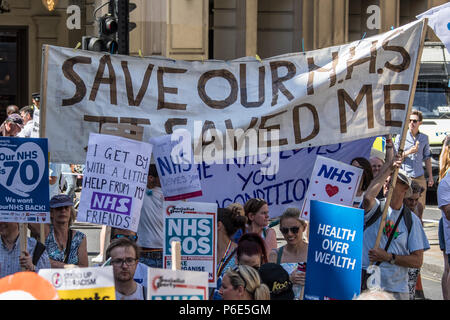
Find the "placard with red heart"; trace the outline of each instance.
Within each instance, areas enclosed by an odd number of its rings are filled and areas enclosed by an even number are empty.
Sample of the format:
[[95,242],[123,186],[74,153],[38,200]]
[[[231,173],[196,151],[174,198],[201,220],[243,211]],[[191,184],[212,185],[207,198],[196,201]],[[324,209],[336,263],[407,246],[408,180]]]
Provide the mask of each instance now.
[[353,199],[360,181],[362,173],[362,169],[328,158],[322,156],[318,156],[313,169],[308,189],[303,203],[301,219],[309,220],[310,212],[309,206],[310,200],[317,200],[349,206],[353,205]]

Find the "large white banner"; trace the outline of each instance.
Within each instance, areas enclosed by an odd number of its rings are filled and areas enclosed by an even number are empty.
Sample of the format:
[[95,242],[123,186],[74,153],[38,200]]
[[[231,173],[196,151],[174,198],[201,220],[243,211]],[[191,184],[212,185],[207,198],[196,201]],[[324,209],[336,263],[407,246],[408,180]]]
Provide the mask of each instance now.
[[[401,132],[411,92],[423,25],[423,21],[417,21],[385,33],[343,45],[307,52],[287,54],[258,61],[253,56],[229,61],[177,61],[154,57],[144,58],[92,52],[44,45],[42,90],[45,122],[44,134],[48,139],[52,162],[84,163],[89,132],[99,133],[104,123],[131,124],[143,129],[143,141],[184,128],[191,132],[192,142],[204,143],[213,140],[207,129],[214,128],[224,134],[227,129],[257,130],[261,131],[279,129],[278,143],[281,151],[350,141],[360,138]],[[264,146],[266,141],[260,138],[257,145]]]
[[348,164],[356,157],[364,157],[368,159],[374,138],[368,138],[351,142],[280,152],[279,157],[279,169],[275,175],[264,175],[261,165],[238,164],[234,165],[222,164],[208,165],[204,163],[198,166],[203,193],[203,197],[193,198],[191,201],[216,202],[219,208],[225,207],[234,202],[243,204],[251,198],[262,198],[268,203],[270,218],[279,217],[288,207],[295,207],[301,209],[307,194],[311,176],[317,157],[322,156]]

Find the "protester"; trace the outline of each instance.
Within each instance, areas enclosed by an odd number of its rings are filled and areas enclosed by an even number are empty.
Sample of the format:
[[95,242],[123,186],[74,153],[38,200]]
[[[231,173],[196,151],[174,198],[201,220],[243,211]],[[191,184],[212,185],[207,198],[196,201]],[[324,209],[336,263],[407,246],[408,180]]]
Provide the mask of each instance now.
[[15,105],[9,105],[6,109],[7,116],[9,116],[14,113],[19,114],[19,107]]
[[371,165],[373,176],[374,177],[375,177],[379,174],[380,170],[384,163],[384,160],[376,156],[371,156],[373,157],[370,157],[369,161]]
[[1,135],[7,137],[13,137],[17,136],[22,129],[23,127],[23,121],[19,114],[14,113],[10,115],[9,115],[5,121],[4,122],[1,128]]
[[255,233],[259,235],[264,239],[267,252],[277,248],[277,244],[276,233],[272,228],[268,228],[269,220],[269,208],[267,203],[265,200],[257,198],[252,198],[245,203],[244,208],[245,214],[248,220],[248,225],[246,231],[250,233]]
[[236,263],[240,265],[247,265],[253,267],[257,269],[263,264],[268,262],[267,254],[265,245],[264,241],[258,234],[254,233],[245,233],[240,239],[236,251]]
[[217,280],[217,287],[212,295],[212,299],[220,301],[221,297],[217,290],[220,288],[223,278],[223,276],[226,270],[235,266],[236,261],[235,257],[236,253],[237,245],[231,238],[236,232],[239,229],[245,228],[246,217],[242,215],[239,210],[234,207],[234,209],[224,208],[219,208],[217,214],[217,268],[216,272]]
[[269,255],[269,262],[275,263],[281,265],[288,273],[293,284],[303,286],[305,285],[305,273],[301,273],[297,272],[297,267],[299,263],[303,263],[307,261],[308,243],[303,238],[303,233],[306,228],[306,222],[300,219],[301,210],[295,208],[288,208],[282,215],[280,218],[280,230],[283,236],[286,241],[286,245],[271,251]]
[[57,163],[54,163],[50,162],[49,165],[49,180],[50,190],[49,188],[50,199],[54,196],[60,194],[59,182],[61,177],[61,164]]
[[[450,255],[450,191],[450,171],[447,167],[447,172],[441,180],[438,186],[437,192],[438,208],[442,211],[443,229],[443,233],[445,241],[445,253],[444,258],[446,255],[447,261],[446,266],[448,267],[450,263],[449,259]],[[443,295],[444,299],[450,299],[450,275],[447,271],[446,278],[442,278]]]
[[224,300],[270,300],[270,291],[266,284],[261,282],[261,279],[257,271],[252,267],[244,265],[239,265],[232,269],[228,269],[224,276],[219,292],[222,296]]
[[141,248],[140,261],[150,267],[163,268],[162,253],[164,232],[163,227],[164,222],[163,207],[164,198],[157,170],[156,165],[152,164],[149,167],[147,183],[147,190],[144,196],[137,233],[138,237],[137,245]]
[[33,120],[34,106],[26,106],[20,109],[20,115],[22,118],[24,126],[21,131],[17,134],[18,137],[22,137],[27,138],[31,137],[32,132],[33,130],[34,124]]
[[[412,180],[411,187],[412,191],[410,196],[404,198],[404,205],[406,206],[414,213],[418,216],[423,226],[422,216],[424,209],[419,201],[420,196],[424,189],[416,182]],[[422,287],[419,268],[409,268],[408,272],[409,278],[409,286],[410,300],[419,299],[425,299]]]
[[146,296],[145,287],[133,280],[139,255],[139,249],[135,242],[123,237],[112,241],[106,251],[106,259],[111,258],[111,264],[113,268],[116,296],[116,300],[145,300]]
[[[117,239],[126,238],[132,242],[136,243],[138,238],[136,232],[129,230],[125,229],[121,229],[112,227],[111,230],[110,240],[111,242]],[[148,273],[148,266],[138,261],[136,268],[133,278],[135,281],[145,287],[147,287]]]
[[[80,267],[88,267],[87,240],[85,234],[79,231],[74,231],[70,228],[75,218],[75,212],[73,208],[73,201],[67,195],[61,194],[53,197],[50,201],[50,214],[51,224],[45,224],[44,226],[46,251],[47,250],[52,268],[63,268],[67,264],[76,265]],[[30,228],[34,228],[33,233],[40,235],[39,224],[30,224]]]
[[49,257],[43,245],[38,243],[34,238],[27,237],[27,250],[22,252],[19,250],[21,249],[19,236],[20,234],[18,223],[14,223],[0,222],[0,278],[22,271],[22,268],[27,271],[32,271],[37,272],[41,269],[46,269],[50,268],[50,264]]
[[76,177],[73,164],[61,164],[61,175],[62,173],[60,189],[63,193],[67,195],[73,200],[75,200],[76,196],[75,192],[76,186]]
[[[411,180],[403,171],[399,170],[396,184],[393,190],[392,198],[387,211],[386,222],[379,247],[375,248],[375,243],[382,217],[385,201],[379,201],[376,197],[387,177],[395,169],[400,167],[402,160],[402,156],[396,156],[395,161],[386,162],[380,173],[370,184],[364,196],[363,205],[365,212],[364,220],[365,224],[362,261],[363,275],[371,262],[379,264],[381,275],[381,288],[393,294],[396,299],[409,300],[408,279],[408,268],[420,268],[423,260],[423,252],[429,249],[429,244],[419,218],[402,204],[406,194],[410,190]],[[387,249],[386,244],[391,235],[393,240]],[[411,225],[407,226],[406,220],[411,221]],[[365,276],[361,284],[365,284]],[[398,228],[394,227],[398,222]],[[404,233],[408,236],[400,236]]]
[[358,157],[353,159],[350,163],[352,166],[357,167],[363,169],[361,180],[356,193],[354,197],[353,204],[354,207],[361,207],[364,194],[373,178],[372,167],[370,163],[367,159],[360,157]]
[[[427,135],[419,132],[419,128],[422,123],[423,116],[421,112],[417,110],[412,110],[409,121],[409,129],[407,133],[404,148],[404,161],[401,167],[412,180],[417,182],[425,189],[419,201],[424,208],[426,204],[426,194],[427,186],[432,187],[434,183],[432,172],[431,159],[431,154],[429,144],[429,140]],[[428,177],[426,182],[424,175],[423,162],[425,162]],[[398,152],[400,139],[397,139],[395,143],[395,147]]]
[[266,263],[261,266],[258,271],[260,276],[263,283],[267,285],[270,291],[270,300],[294,300],[294,296],[293,285],[288,274],[285,269],[278,264],[274,263]]
[[353,300],[396,300],[394,296],[390,293],[378,287],[366,290],[363,292],[357,297]]
[[439,181],[442,180],[450,168],[450,135],[447,135],[444,140],[439,159]]

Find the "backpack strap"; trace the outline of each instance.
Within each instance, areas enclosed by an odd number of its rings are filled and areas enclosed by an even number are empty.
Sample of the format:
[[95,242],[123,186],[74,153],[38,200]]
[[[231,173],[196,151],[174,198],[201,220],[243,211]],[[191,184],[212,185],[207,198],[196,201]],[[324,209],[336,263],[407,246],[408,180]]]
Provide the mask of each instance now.
[[378,220],[378,219],[382,214],[386,203],[386,199],[384,198],[380,200],[380,204],[376,210],[375,212],[364,225],[364,231],[370,226]]
[[277,259],[276,264],[281,264],[281,260],[283,253],[284,246],[283,246],[279,248],[277,254]]
[[41,256],[45,250],[46,249],[45,245],[44,245],[39,241],[37,241],[36,244],[33,254],[32,261],[33,265],[36,266]]

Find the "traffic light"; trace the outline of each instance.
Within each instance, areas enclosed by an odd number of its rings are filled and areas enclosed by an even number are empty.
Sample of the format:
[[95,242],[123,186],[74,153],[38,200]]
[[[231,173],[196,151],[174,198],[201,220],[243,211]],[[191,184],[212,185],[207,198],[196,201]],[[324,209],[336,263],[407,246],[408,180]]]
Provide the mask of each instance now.
[[82,44],[82,48],[85,50],[100,52],[108,52],[114,54],[118,52],[118,44],[116,40],[116,34],[118,29],[118,25],[117,20],[112,14],[106,14],[98,19],[99,27],[99,37],[95,37],[83,36]]
[[128,2],[130,0],[115,0],[117,1],[116,5],[118,14],[118,37],[119,49],[119,54],[129,55],[129,33],[136,27],[136,23],[130,22],[129,19],[129,13],[136,9],[136,4]]

